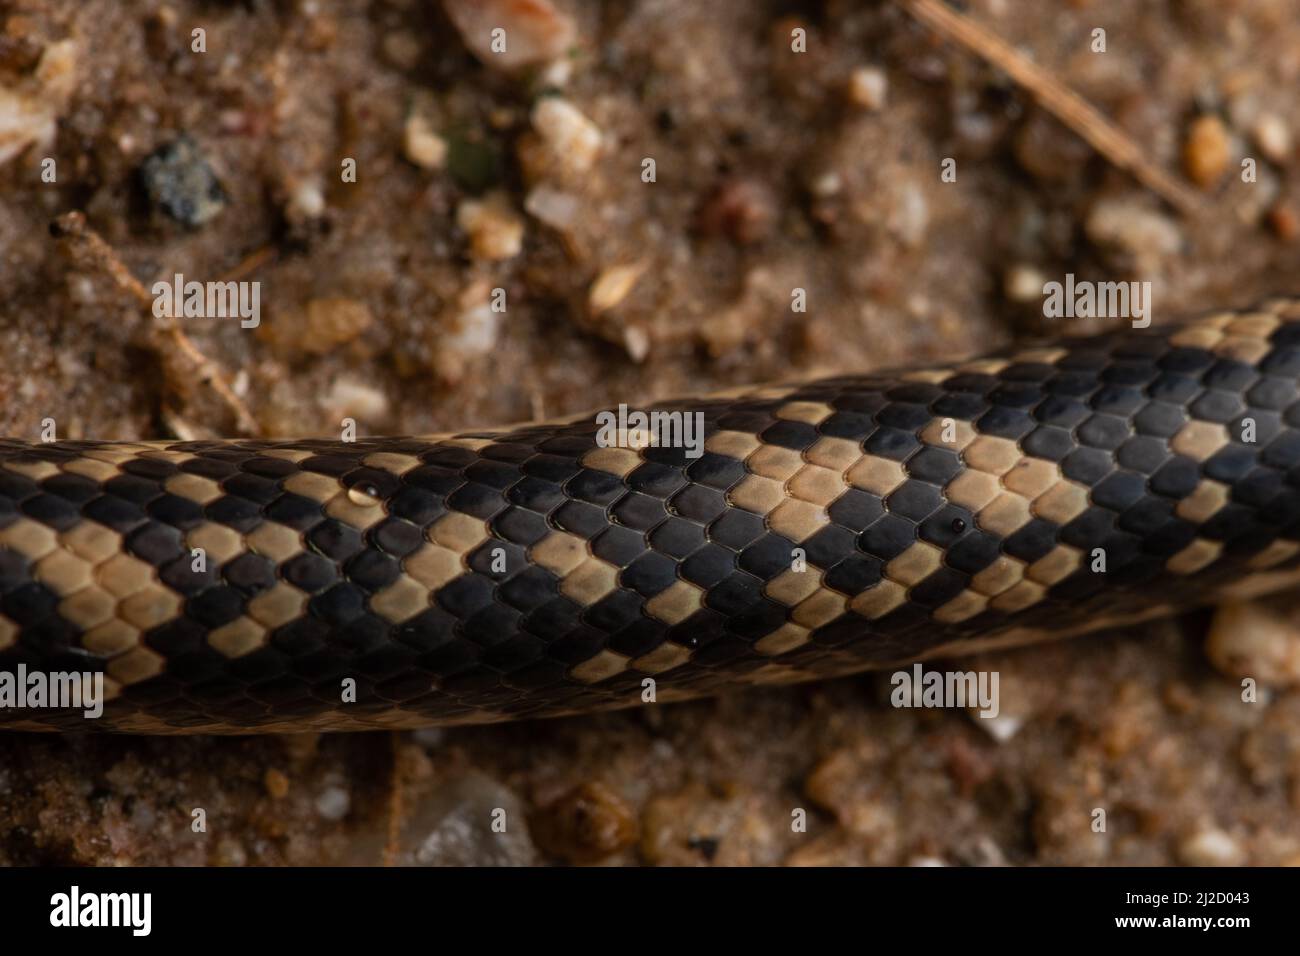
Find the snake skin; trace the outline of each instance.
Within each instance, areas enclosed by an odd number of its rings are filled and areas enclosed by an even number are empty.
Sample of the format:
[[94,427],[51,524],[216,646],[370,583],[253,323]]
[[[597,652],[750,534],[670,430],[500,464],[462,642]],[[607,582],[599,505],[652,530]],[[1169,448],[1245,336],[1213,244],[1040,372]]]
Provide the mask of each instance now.
[[1264,591],[1296,581],[1300,544],[1300,300],[1282,299],[1166,329],[1109,333],[940,368],[837,378],[653,406],[664,411],[703,412],[707,441],[699,458],[680,447],[600,447],[595,417],[450,436],[283,441],[0,443],[0,671],[104,671],[108,702],[100,720],[77,711],[0,708],[0,727],[166,733],[381,728],[494,721],[639,703],[651,677],[656,700],[692,697],[734,684],[795,681],[1141,619],[1246,587]]

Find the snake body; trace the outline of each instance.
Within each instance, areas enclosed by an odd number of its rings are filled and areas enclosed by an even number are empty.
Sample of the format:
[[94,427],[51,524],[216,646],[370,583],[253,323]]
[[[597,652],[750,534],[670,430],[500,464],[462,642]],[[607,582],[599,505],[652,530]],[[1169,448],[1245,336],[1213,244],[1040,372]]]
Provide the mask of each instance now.
[[1300,299],[1278,299],[1153,330],[1126,329],[941,367],[835,378],[654,405],[648,411],[703,415],[702,450],[604,434],[594,418],[428,437],[150,442],[0,440],[0,672],[102,672],[108,701],[98,721],[76,709],[0,707],[0,727],[166,733],[388,728],[494,721],[696,696],[737,684],[796,681],[1086,630],[1168,612],[1235,591],[1277,589],[1300,578]]

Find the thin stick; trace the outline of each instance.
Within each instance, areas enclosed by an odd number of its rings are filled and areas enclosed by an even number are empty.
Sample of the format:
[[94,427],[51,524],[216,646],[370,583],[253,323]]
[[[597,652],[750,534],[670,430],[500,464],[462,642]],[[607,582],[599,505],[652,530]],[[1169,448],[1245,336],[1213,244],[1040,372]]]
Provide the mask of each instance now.
[[1047,71],[1013,48],[985,27],[946,6],[941,0],[898,0],[917,20],[1003,70],[1040,104],[1114,165],[1129,172],[1140,182],[1186,215],[1193,214],[1202,207],[1201,198],[1182,182],[1149,159],[1138,145],[1080,96],[1061,83]]
[[[50,228],[54,236],[72,243],[76,252],[110,277],[118,288],[133,299],[150,317],[151,345],[164,361],[164,370],[168,371],[169,359],[178,354],[187,367],[183,370],[172,368],[168,377],[174,382],[182,377],[179,372],[184,371],[210,386],[234,416],[237,429],[243,434],[256,435],[261,429],[247,407],[228,384],[216,363],[209,359],[181,329],[175,317],[154,315],[152,297],[130,272],[115,251],[96,231],[89,227],[82,212],[74,211],[58,217]],[[176,349],[168,350],[168,343]]]

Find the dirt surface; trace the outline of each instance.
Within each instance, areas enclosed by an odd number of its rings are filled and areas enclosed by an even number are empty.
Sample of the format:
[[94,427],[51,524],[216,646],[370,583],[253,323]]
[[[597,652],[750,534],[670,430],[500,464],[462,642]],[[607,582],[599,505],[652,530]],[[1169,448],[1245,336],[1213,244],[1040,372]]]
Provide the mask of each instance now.
[[[262,320],[183,319],[185,336],[223,371],[264,435],[335,435],[349,416],[362,434],[416,433],[522,420],[751,382],[946,360],[1028,335],[1090,330],[1100,320],[1043,320],[1041,283],[1064,276],[1152,281],[1156,320],[1298,288],[1300,25],[1289,2],[1065,3],[971,0],[966,11],[1096,105],[1161,165],[1195,182],[1205,208],[1182,216],[1105,161],[994,68],[936,36],[895,3],[563,2],[549,17],[525,0],[484,4],[517,44],[495,61],[468,3],[299,1],[240,4],[0,0],[0,434],[35,438],[52,418],[61,437],[123,438],[234,434],[233,408],[153,334],[152,317],[96,262],[48,232],[55,216],[78,209],[144,287],[172,277],[260,281]],[[1247,704],[1231,666],[1208,663],[1203,616],[1131,633],[1022,650],[959,664],[1001,672],[1004,718],[991,723],[960,712],[893,709],[885,675],[579,719],[417,734],[190,740],[0,737],[0,863],[189,864],[534,862],[691,863],[1277,863],[1300,861],[1300,691],[1285,667]]]

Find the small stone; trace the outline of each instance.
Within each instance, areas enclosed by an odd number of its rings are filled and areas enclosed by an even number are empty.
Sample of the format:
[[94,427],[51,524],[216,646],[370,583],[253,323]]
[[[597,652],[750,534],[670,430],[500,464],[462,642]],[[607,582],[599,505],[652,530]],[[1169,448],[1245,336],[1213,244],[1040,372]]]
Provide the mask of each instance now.
[[384,36],[382,41],[382,50],[389,62],[401,69],[408,70],[418,66],[422,50],[419,42],[411,33],[401,32],[391,32]]
[[707,235],[726,235],[738,244],[747,245],[759,242],[770,236],[777,216],[777,204],[770,188],[759,180],[747,178],[730,178],[710,196],[701,209],[698,219],[699,230]]
[[592,167],[603,146],[603,137],[600,129],[568,100],[554,96],[540,98],[532,110],[531,119],[533,127],[548,147],[563,170],[572,174],[584,173]]
[[1217,115],[1203,115],[1192,122],[1185,142],[1183,155],[1186,172],[1193,182],[1205,189],[1213,187],[1223,176],[1230,161],[1230,141],[1226,127]]
[[1236,840],[1224,831],[1212,827],[1198,831],[1182,840],[1179,844],[1177,850],[1180,861],[1186,866],[1239,866],[1244,860],[1244,851]]
[[1283,119],[1276,114],[1268,113],[1260,116],[1256,121],[1253,128],[1253,136],[1265,158],[1278,165],[1286,165],[1291,159],[1293,142],[1290,130]]
[[1268,211],[1267,217],[1269,225],[1277,237],[1284,242],[1292,242],[1300,233],[1300,215],[1295,206],[1286,201],[1281,201]]
[[326,211],[326,203],[323,189],[319,180],[311,178],[301,180],[294,185],[290,193],[287,213],[289,220],[299,222],[320,219]]
[[1219,605],[1214,614],[1206,641],[1206,653],[1214,667],[1226,677],[1236,680],[1250,676],[1261,683],[1279,687],[1289,687],[1300,683],[1300,629],[1291,621],[1257,601],[1230,601]]
[[610,266],[602,270],[590,287],[588,297],[588,309],[592,316],[596,316],[615,307],[625,299],[647,268],[644,262]]
[[342,297],[326,297],[308,301],[299,321],[293,323],[296,344],[302,351],[312,354],[325,354],[357,338],[373,324],[373,316],[368,306],[363,301]]
[[154,206],[171,218],[191,228],[200,227],[215,218],[225,207],[228,197],[196,142],[184,135],[156,150],[145,159],[139,170],[146,193]]
[[1007,299],[1012,302],[1023,303],[1042,301],[1044,295],[1043,290],[1047,279],[1037,267],[1024,264],[1016,264],[1009,268],[1004,278],[1003,287]]
[[496,347],[500,313],[493,311],[488,300],[489,291],[485,284],[476,284],[464,292],[459,299],[461,307],[450,328],[444,329],[441,341],[442,347],[461,357],[474,357],[488,354]]
[[319,793],[315,801],[315,807],[320,816],[327,820],[335,822],[339,821],[346,817],[350,809],[350,793],[341,786],[328,786]]
[[595,863],[633,844],[638,836],[637,820],[631,807],[615,792],[599,782],[592,781],[580,784],[540,810],[532,822],[532,832],[540,848],[548,854],[570,863]]
[[534,864],[537,857],[522,804],[509,788],[480,772],[472,771],[444,783],[430,798],[413,809],[402,829],[396,863],[402,866],[525,866]]
[[1084,225],[1085,232],[1090,240],[1099,247],[1117,249],[1141,272],[1160,272],[1159,265],[1163,258],[1177,254],[1183,245],[1183,235],[1177,223],[1166,215],[1148,206],[1145,200],[1134,197],[1116,197],[1098,201],[1088,213]]
[[321,401],[322,407],[328,410],[331,418],[336,421],[344,417],[350,417],[360,421],[374,422],[386,420],[390,409],[390,404],[386,395],[375,386],[347,377],[338,377],[334,382],[330,390]]
[[14,88],[0,87],[0,165],[6,163],[34,144],[43,148],[53,143],[59,118],[67,107],[76,85],[77,47],[72,39],[51,44],[45,48],[31,75]]
[[443,0],[444,9],[472,54],[488,66],[505,71],[513,71],[529,65],[554,59],[567,53],[576,40],[576,28],[571,18],[557,10],[548,0]]
[[526,212],[553,229],[562,232],[569,230],[577,221],[581,207],[579,199],[574,195],[560,191],[544,183],[533,188],[525,198],[524,207]]
[[283,799],[289,792],[289,779],[283,772],[275,768],[268,768],[264,775],[264,786],[268,794],[274,799]]
[[524,221],[510,205],[508,197],[503,193],[493,193],[481,200],[467,199],[462,202],[457,211],[457,223],[469,236],[472,255],[478,260],[499,261],[514,257],[521,251],[525,227]]
[[848,95],[851,103],[871,111],[877,111],[885,107],[889,82],[884,71],[877,67],[859,67],[851,73],[848,86]]
[[1000,712],[995,716],[981,716],[977,708],[972,708],[967,711],[977,726],[998,743],[1005,743],[1011,740],[1024,725],[1024,718],[1018,715]]
[[418,167],[429,170],[437,170],[445,167],[448,151],[448,142],[436,133],[426,118],[418,114],[412,114],[406,121],[403,137],[403,151],[405,158]]

